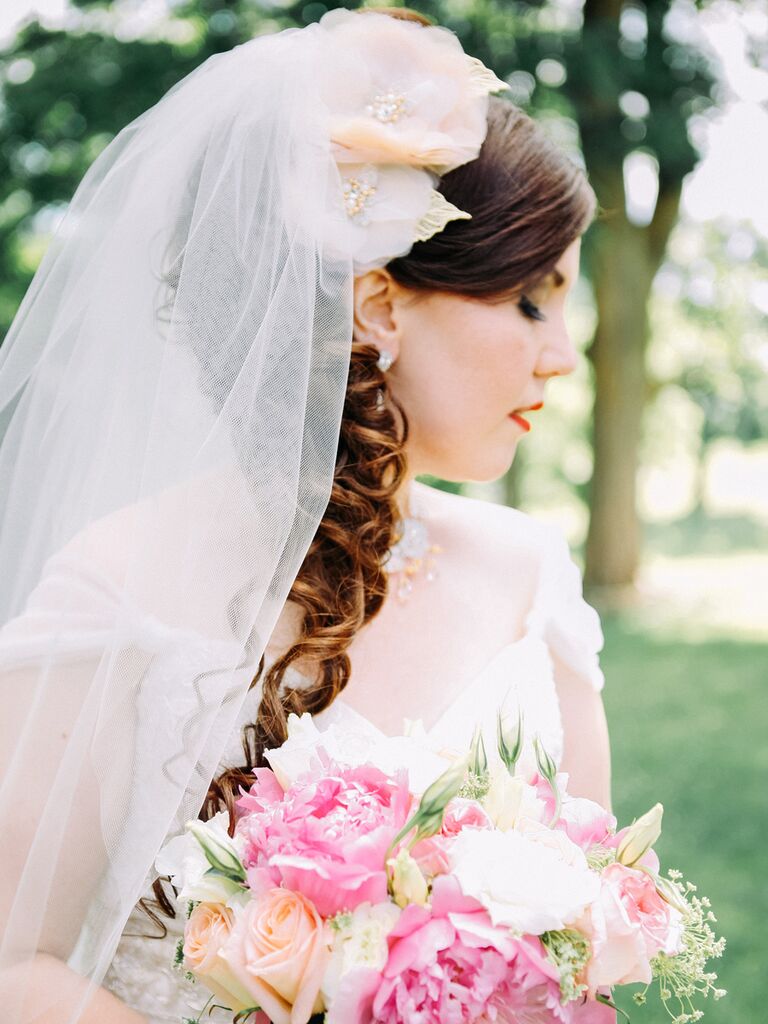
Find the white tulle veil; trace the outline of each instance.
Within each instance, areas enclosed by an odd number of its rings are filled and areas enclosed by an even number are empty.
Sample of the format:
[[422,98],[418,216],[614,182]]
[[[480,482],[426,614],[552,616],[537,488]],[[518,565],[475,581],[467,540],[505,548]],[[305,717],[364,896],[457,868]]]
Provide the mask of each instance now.
[[[445,212],[426,159],[404,167],[364,168],[384,198],[393,181],[405,198],[403,212],[388,207],[384,253],[364,250],[371,226],[349,218],[327,96],[316,84],[328,65],[327,30],[314,26],[257,39],[208,61],[117,137],[88,172],[0,350],[0,709],[0,931],[0,989],[4,1024],[31,1020],[27,992],[59,1023],[81,1019],[87,991],[35,991],[39,956],[53,956],[96,985],[103,978],[128,915],[152,874],[153,860],[166,835],[197,814],[262,653],[329,500],[350,354],[354,273],[407,250],[420,214],[428,213],[434,230],[461,211]],[[474,111],[483,119],[489,82],[473,92]],[[455,164],[472,157],[465,140]]]

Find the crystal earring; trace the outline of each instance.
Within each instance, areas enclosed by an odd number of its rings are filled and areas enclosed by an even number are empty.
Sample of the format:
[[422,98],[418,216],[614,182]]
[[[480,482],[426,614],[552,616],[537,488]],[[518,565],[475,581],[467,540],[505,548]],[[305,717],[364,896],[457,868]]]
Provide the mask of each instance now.
[[391,367],[394,362],[394,356],[387,350],[381,350],[377,363],[377,368],[385,374]]

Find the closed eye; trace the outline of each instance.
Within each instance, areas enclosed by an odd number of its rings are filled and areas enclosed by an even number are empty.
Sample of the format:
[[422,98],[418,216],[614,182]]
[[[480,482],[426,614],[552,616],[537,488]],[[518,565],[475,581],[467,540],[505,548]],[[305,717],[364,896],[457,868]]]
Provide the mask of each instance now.
[[518,307],[524,316],[530,319],[538,321],[545,321],[546,317],[540,309],[526,295],[521,295],[518,301]]

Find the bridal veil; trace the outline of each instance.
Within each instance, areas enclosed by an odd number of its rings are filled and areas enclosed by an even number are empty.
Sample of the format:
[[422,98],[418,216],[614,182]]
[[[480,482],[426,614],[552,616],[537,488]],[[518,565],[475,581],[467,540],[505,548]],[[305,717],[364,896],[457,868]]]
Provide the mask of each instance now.
[[[444,30],[343,11],[311,27],[259,38],[209,60],[116,138],[87,173],[0,350],[0,851],[0,970],[5,1024],[31,1020],[25,1001],[37,956],[53,956],[98,985],[164,838],[197,814],[269,637],[330,497],[352,337],[353,275],[398,255],[461,214],[434,191],[441,172],[476,156],[483,138],[488,93],[502,86]],[[86,994],[68,999],[55,989],[35,996],[61,1024],[80,1019]],[[398,72],[385,82],[387,59]]]

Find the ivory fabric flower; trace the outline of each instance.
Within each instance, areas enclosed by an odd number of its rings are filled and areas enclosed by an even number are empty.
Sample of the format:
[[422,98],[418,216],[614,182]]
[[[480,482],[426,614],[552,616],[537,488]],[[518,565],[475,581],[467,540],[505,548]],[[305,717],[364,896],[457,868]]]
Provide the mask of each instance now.
[[439,175],[477,157],[487,129],[488,94],[508,87],[478,62],[465,54],[456,36],[445,28],[424,26],[375,13],[363,14],[337,9],[326,14],[318,24],[326,36],[328,63],[320,73],[319,87],[330,111],[330,133],[337,162],[395,164],[429,168]]
[[230,935],[219,953],[237,980],[251,997],[251,1006],[257,1005],[263,1009],[273,1024],[305,1024],[313,1013],[322,1011],[324,1006],[320,991],[320,984],[329,959],[329,938],[326,927],[312,903],[300,894],[283,888],[274,888],[253,900],[240,912]]
[[333,182],[327,205],[326,235],[329,245],[341,248],[352,256],[357,274],[385,265],[391,259],[408,253],[415,241],[429,238],[453,219],[468,219],[469,215],[447,202],[434,188],[434,177],[425,170],[397,164],[350,163],[339,166],[341,185]]

